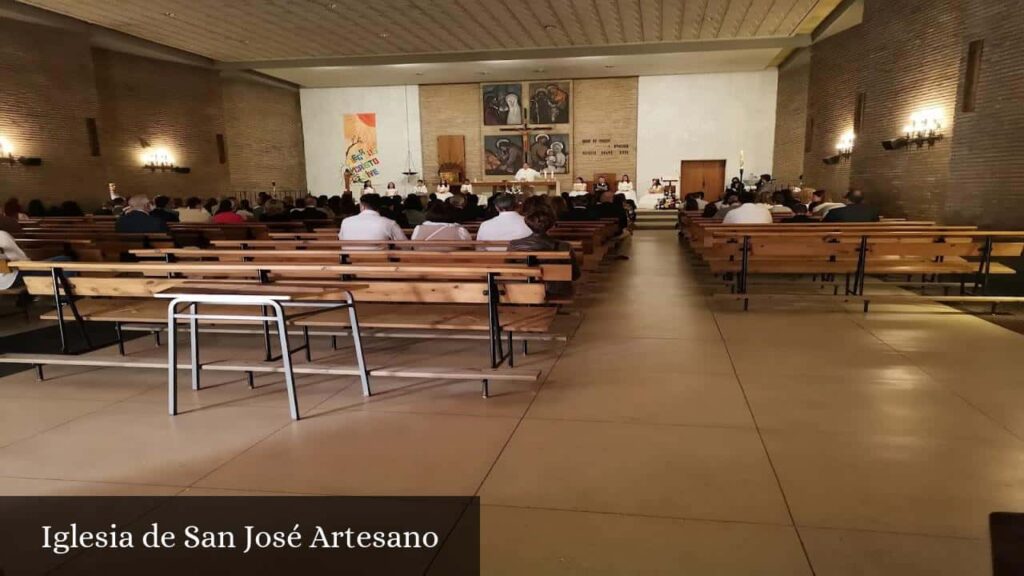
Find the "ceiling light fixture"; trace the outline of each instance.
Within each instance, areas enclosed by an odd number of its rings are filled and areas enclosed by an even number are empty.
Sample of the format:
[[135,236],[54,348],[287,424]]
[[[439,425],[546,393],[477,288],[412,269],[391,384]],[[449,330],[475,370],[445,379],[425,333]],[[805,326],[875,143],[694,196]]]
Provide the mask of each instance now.
[[163,15],[167,17],[173,18],[175,17],[175,13],[173,12],[164,12]]
[[389,37],[389,33],[387,32],[381,32],[377,35],[382,39],[386,39]]
[[553,32],[559,30],[556,26],[551,24],[543,25],[543,29],[548,32]]
[[607,69],[612,69],[616,67],[613,65],[604,65],[604,68]]

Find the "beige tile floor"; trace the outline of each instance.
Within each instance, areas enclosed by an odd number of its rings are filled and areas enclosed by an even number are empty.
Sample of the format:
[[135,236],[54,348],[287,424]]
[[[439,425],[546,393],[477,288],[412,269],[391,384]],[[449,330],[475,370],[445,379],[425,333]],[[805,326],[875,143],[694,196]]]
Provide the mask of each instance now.
[[[535,344],[519,365],[542,369],[541,383],[495,385],[493,398],[482,400],[476,383],[376,379],[377,396],[363,399],[356,378],[300,377],[301,422],[290,422],[280,381],[272,376],[259,377],[253,392],[237,374],[209,374],[200,393],[181,388],[182,416],[165,416],[165,376],[161,373],[51,367],[45,383],[24,372],[0,379],[0,494],[479,494],[482,501],[484,574],[972,575],[989,573],[986,515],[993,510],[1024,511],[1024,337],[963,313],[925,313],[922,307],[881,308],[864,317],[855,307],[826,304],[761,306],[745,314],[731,304],[712,305],[701,294],[702,277],[670,231],[643,231],[626,248],[633,259],[616,262],[594,277],[574,316],[560,318],[576,332],[568,344]],[[370,363],[480,363],[483,342],[380,340],[368,342]],[[258,358],[260,346],[252,337],[209,337],[209,358]],[[127,344],[132,355],[159,357],[165,352],[145,337]],[[316,339],[317,358],[349,356],[347,348],[334,353]]]

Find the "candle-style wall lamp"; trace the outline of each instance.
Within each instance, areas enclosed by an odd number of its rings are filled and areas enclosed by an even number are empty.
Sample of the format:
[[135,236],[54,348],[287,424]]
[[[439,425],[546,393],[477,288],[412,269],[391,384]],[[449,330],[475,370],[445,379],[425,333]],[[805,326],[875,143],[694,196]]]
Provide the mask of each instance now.
[[13,146],[10,141],[0,135],[0,163],[6,163],[11,166],[18,164],[26,166],[38,166],[42,164],[42,159],[37,157],[15,156]]
[[162,149],[151,149],[146,152],[143,157],[143,169],[149,170],[151,173],[157,171],[179,173],[186,174],[190,172],[190,168],[175,165],[173,158],[167,150]]
[[937,141],[943,139],[943,118],[941,110],[935,108],[918,111],[911,115],[910,122],[902,128],[902,136],[882,142],[883,148],[887,150],[906,148],[913,144],[919,149],[926,144],[930,147],[934,146]]
[[823,163],[830,165],[838,164],[841,160],[848,160],[852,155],[854,145],[855,135],[852,130],[844,133],[839,140],[836,148],[837,154],[823,159]]

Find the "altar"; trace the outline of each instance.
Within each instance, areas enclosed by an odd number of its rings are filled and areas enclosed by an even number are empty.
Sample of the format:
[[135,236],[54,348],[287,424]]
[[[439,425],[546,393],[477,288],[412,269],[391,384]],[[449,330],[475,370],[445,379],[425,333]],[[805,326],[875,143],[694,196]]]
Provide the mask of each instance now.
[[505,180],[495,181],[471,181],[474,193],[483,196],[488,196],[494,194],[496,190],[509,189],[524,194],[557,196],[561,194],[560,182],[555,179],[538,179],[540,180],[526,181]]

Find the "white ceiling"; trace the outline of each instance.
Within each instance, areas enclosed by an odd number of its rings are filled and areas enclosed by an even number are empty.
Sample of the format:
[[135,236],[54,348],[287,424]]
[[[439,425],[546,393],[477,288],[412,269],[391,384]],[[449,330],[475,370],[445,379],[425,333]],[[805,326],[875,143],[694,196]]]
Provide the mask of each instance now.
[[794,49],[811,44],[813,31],[849,5],[849,0],[372,0],[74,0],[16,0],[26,10],[37,8],[92,24],[99,28],[193,54],[222,69],[254,70],[307,87],[416,84],[543,78],[649,75],[762,69],[776,64]]
[[369,66],[326,66],[262,69],[256,71],[310,88],[457,83],[471,83],[514,80],[631,76],[760,70],[769,66],[780,50],[769,48],[761,49],[645,55],[604,56],[545,59],[402,64]]

